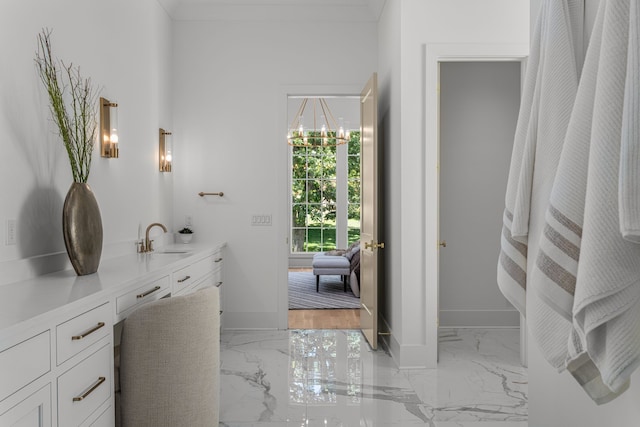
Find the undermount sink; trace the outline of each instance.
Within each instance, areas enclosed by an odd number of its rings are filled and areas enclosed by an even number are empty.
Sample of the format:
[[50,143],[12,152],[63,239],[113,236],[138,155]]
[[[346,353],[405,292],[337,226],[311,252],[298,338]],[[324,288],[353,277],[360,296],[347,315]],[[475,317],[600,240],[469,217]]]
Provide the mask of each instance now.
[[192,251],[186,250],[171,249],[167,249],[165,250],[161,250],[152,252],[152,253],[159,254],[187,254],[191,252]]

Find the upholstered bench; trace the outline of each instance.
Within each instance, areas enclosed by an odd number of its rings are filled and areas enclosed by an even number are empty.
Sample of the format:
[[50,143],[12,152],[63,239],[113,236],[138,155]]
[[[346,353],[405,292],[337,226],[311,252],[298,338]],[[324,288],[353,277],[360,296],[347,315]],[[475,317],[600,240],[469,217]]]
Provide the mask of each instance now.
[[316,275],[316,291],[319,292],[320,275],[341,275],[343,280],[344,287],[344,291],[347,292],[347,279],[350,274],[350,260],[346,257],[342,255],[327,255],[324,253],[316,253],[313,258],[312,264],[313,270],[313,274]]

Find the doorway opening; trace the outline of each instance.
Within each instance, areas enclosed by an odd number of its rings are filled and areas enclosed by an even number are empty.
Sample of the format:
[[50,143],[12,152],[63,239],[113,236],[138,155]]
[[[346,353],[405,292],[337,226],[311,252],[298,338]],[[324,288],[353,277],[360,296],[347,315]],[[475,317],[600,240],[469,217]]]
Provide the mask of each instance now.
[[[330,113],[349,134],[345,144],[326,143],[315,141],[291,146],[288,151],[289,187],[288,211],[289,215],[288,264],[288,327],[295,329],[339,328],[341,329],[359,328],[359,294],[353,292],[351,274],[314,274],[313,257],[317,254],[342,256],[347,249],[358,241],[360,233],[360,115],[359,98],[352,96],[322,96],[330,109]],[[316,95],[289,95],[287,101],[288,125],[296,120],[296,116],[306,99],[311,106],[320,97]],[[307,106],[301,120],[307,130],[321,127],[320,122],[329,121],[324,115],[326,111],[316,111]],[[348,271],[350,263],[346,262]]]
[[[439,342],[457,340],[457,328],[520,328],[520,316],[498,289],[496,278],[497,253],[499,253],[505,192],[520,101],[522,65],[520,60],[486,60],[472,61],[457,60],[439,63],[440,98],[439,103],[439,229],[438,290]],[[514,331],[516,340],[519,332]]]

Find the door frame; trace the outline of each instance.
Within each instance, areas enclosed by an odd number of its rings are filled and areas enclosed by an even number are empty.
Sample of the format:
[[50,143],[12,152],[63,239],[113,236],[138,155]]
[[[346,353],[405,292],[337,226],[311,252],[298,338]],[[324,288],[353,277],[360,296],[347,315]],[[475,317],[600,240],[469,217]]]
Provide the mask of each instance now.
[[[424,230],[425,263],[424,267],[425,287],[425,310],[426,314],[425,341],[427,352],[427,367],[437,367],[438,353],[439,306],[439,199],[440,185],[439,178],[440,156],[440,113],[439,109],[440,101],[440,62],[492,62],[513,61],[522,63],[521,77],[523,77],[529,50],[529,44],[480,44],[425,44],[425,91],[424,100],[425,110],[424,133],[425,137],[424,164],[424,183],[425,187],[424,208],[425,225]],[[526,327],[521,321],[521,362],[526,365]]]
[[361,84],[347,85],[310,85],[283,85],[279,88],[278,99],[278,135],[282,135],[282,140],[274,143],[278,148],[278,162],[276,163],[278,179],[277,202],[277,218],[273,218],[277,235],[280,236],[277,251],[277,286],[278,292],[277,299],[278,303],[277,326],[279,330],[288,330],[288,273],[289,251],[289,225],[291,221],[291,215],[289,207],[290,193],[290,178],[289,167],[291,159],[289,147],[286,142],[286,137],[288,130],[288,100],[290,96],[327,96],[351,97],[360,98]]

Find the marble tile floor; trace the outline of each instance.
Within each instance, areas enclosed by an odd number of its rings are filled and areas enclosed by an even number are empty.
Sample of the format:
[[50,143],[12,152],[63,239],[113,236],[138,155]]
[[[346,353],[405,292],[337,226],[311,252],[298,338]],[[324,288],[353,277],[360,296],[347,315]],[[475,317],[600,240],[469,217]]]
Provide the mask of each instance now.
[[440,331],[440,360],[437,369],[398,369],[388,353],[381,350],[372,352],[359,331],[351,330],[309,330],[230,332],[221,334],[221,367],[220,426],[229,427],[285,427],[416,426],[445,427],[527,427],[527,371],[519,364],[519,331],[515,329],[458,329]]

